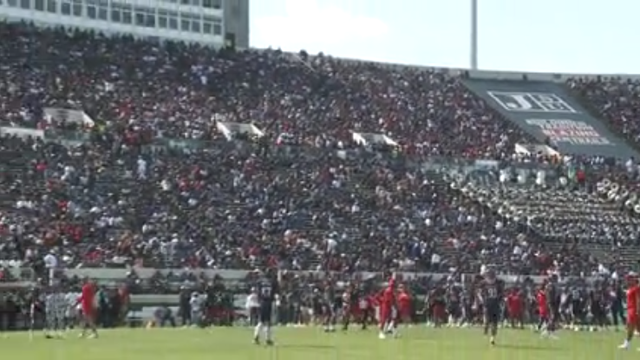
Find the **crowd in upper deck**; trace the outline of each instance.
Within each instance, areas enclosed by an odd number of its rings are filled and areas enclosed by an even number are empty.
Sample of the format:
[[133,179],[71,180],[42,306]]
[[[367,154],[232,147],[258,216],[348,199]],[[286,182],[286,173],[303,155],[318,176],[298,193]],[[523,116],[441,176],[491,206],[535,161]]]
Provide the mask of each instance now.
[[[515,143],[531,143],[536,140],[507,122],[466,88],[457,75],[441,70],[390,66],[275,51],[232,51],[175,43],[163,43],[6,23],[0,29],[0,122],[6,134],[0,140],[0,222],[3,240],[0,246],[0,260],[37,264],[45,252],[53,251],[66,266],[141,266],[235,268],[269,267],[340,271],[400,269],[422,271],[477,271],[482,264],[499,264],[501,272],[537,274],[552,268],[573,273],[590,272],[620,264],[615,250],[635,245],[640,231],[636,216],[596,190],[604,177],[626,186],[637,178],[635,160],[619,159],[615,166],[600,159],[513,155]],[[639,133],[634,116],[638,85],[620,80],[574,80],[566,84],[590,101],[605,120],[635,143]],[[84,111],[93,122],[74,122],[46,115],[46,108]],[[234,124],[253,124],[265,135],[255,140]],[[8,130],[17,128],[44,130],[44,138]],[[369,133],[383,134],[393,142],[375,142]],[[474,160],[493,160],[491,168],[480,168]],[[367,144],[354,140],[353,132],[365,135]],[[540,211],[552,201],[551,214]],[[597,244],[599,253],[591,251],[587,243]],[[231,133],[220,131],[222,122]]]

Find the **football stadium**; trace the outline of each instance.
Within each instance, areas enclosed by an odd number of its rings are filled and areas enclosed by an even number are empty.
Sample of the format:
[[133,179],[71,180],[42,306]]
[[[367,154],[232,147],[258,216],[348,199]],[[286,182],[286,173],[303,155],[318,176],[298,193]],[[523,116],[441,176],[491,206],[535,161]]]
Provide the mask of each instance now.
[[249,47],[249,0],[0,0],[0,343],[4,357],[63,360],[136,359],[343,359],[347,360],[496,358],[629,359],[640,324],[640,290],[637,273],[640,227],[640,122],[635,117],[640,106],[639,77],[478,71],[478,3],[471,0],[471,62],[467,69],[398,65]]

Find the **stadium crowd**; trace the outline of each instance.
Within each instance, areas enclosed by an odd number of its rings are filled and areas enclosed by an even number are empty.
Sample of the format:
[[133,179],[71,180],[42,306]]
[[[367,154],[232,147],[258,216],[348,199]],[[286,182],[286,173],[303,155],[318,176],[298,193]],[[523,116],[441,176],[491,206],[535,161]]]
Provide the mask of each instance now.
[[[443,71],[355,62],[276,51],[231,51],[174,43],[160,43],[60,29],[39,29],[28,24],[0,24],[0,103],[0,121],[5,130],[0,140],[2,241],[0,255],[6,266],[26,263],[38,267],[45,252],[53,251],[67,267],[125,266],[252,269],[263,265],[294,270],[377,271],[392,268],[410,271],[459,272],[476,271],[484,264],[498,265],[501,273],[539,274],[551,268],[571,274],[584,274],[620,266],[619,249],[635,247],[640,229],[634,214],[599,194],[597,184],[607,177],[626,187],[637,175],[634,159],[560,158],[514,155],[514,144],[536,141],[506,121],[466,89],[458,77]],[[633,114],[636,85],[620,82],[574,81],[569,84],[594,102],[611,124],[637,143]],[[48,118],[43,111],[48,107],[83,111],[93,119],[94,125]],[[217,122],[253,124],[265,134],[256,140],[239,129],[232,127],[232,140],[217,128]],[[394,143],[363,145],[353,139],[352,132],[386,134]],[[44,129],[44,139],[7,129]],[[564,201],[545,213],[539,211],[561,192]],[[513,211],[512,202],[523,200],[524,206]],[[534,196],[539,201],[533,209],[526,205]]]

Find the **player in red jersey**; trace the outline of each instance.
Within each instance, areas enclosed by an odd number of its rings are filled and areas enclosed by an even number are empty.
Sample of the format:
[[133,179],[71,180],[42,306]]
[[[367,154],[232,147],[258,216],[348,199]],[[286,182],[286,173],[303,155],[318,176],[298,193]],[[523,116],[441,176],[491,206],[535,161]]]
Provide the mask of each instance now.
[[398,312],[398,317],[399,321],[408,326],[411,322],[411,298],[406,288],[401,285],[399,289],[399,292],[397,300]]
[[627,336],[623,344],[618,348],[627,349],[634,335],[635,331],[640,331],[640,287],[638,283],[638,277],[634,274],[630,274],[626,276],[627,282]]
[[[391,310],[387,310],[385,295],[386,288],[376,293],[373,297],[374,301],[375,311],[375,320],[376,318],[382,331],[386,333],[389,325],[388,320],[391,316]],[[385,318],[383,321],[383,317]]]
[[446,313],[446,305],[445,290],[440,287],[433,289],[429,297],[429,310],[435,328],[440,328],[446,321],[447,314]]
[[375,316],[373,312],[377,302],[376,295],[372,294],[373,295],[364,295],[360,298],[358,306],[360,315],[359,319],[361,326],[362,330],[366,330],[368,325]]
[[82,314],[84,326],[80,337],[85,337],[87,329],[90,329],[92,333],[90,337],[96,337],[98,336],[95,322],[96,312],[95,300],[96,288],[94,283],[87,279],[84,284],[81,291],[81,296],[78,302],[81,304]]
[[382,291],[381,301],[379,305],[379,339],[386,339],[385,331],[390,328],[393,328],[393,319],[392,317],[395,306],[395,277],[396,279],[395,272],[390,279],[386,288]]
[[521,330],[524,326],[523,317],[524,305],[523,300],[521,295],[517,289],[513,289],[507,297],[506,301],[508,314],[511,326],[515,329],[517,325]]
[[547,334],[547,327],[549,323],[549,312],[547,300],[547,295],[543,286],[537,290],[536,298],[538,306],[538,313],[539,317],[538,330],[543,334]]

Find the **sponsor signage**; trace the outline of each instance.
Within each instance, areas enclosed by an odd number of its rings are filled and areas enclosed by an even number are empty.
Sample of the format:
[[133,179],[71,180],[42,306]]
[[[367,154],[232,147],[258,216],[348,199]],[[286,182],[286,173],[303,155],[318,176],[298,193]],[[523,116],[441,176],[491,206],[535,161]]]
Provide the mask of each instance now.
[[541,113],[567,113],[574,114],[579,112],[556,94],[552,93],[524,92],[487,91],[488,93],[495,102],[501,106],[504,110],[512,112]]
[[591,125],[583,121],[564,119],[548,119],[532,118],[526,120],[526,124],[538,130],[543,134],[554,144],[559,144],[563,143],[571,145],[612,145],[611,141],[600,133]]
[[624,158],[637,157],[637,153],[609,130],[602,121],[592,116],[557,83],[545,82],[484,80],[473,79],[466,82],[467,87],[490,104],[494,108],[519,127],[533,136],[542,143],[547,141],[564,154]]

